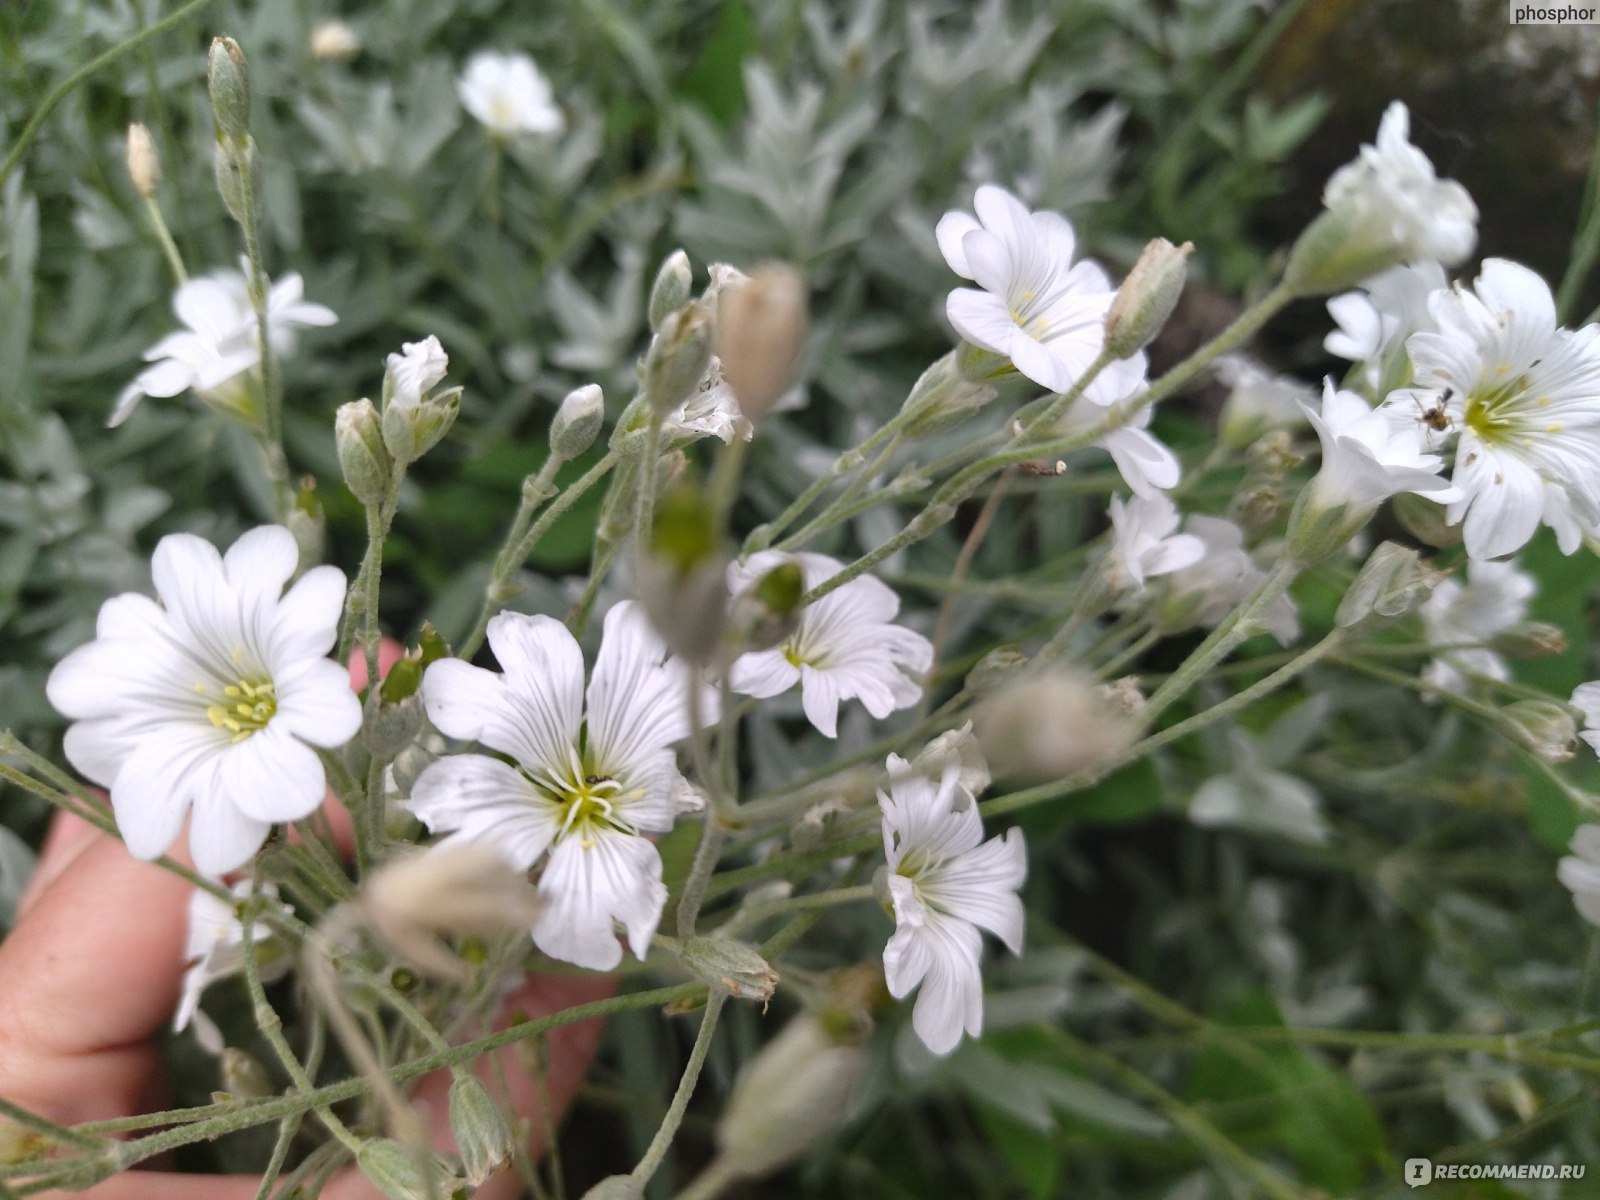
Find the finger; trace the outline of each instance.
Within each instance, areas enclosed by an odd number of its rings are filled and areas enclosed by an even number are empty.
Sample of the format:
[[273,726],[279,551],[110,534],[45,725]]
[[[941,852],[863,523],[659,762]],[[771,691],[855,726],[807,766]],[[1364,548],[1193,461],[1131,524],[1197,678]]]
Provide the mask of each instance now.
[[91,842],[90,835],[96,832],[95,827],[83,818],[66,811],[58,811],[54,816],[42,847],[37,865],[18,903],[17,914],[19,920],[29,910],[43,892]]
[[[380,678],[386,676],[389,670],[405,654],[405,648],[401,643],[393,639],[385,638],[379,644],[378,662]],[[367,686],[368,678],[366,658],[364,653],[359,647],[351,654],[348,665],[352,688],[359,692]]]

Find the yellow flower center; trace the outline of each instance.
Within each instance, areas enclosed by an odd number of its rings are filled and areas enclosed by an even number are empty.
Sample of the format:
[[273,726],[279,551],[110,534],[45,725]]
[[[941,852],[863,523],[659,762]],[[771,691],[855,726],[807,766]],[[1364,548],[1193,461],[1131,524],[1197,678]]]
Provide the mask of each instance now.
[[614,830],[626,833],[636,832],[632,824],[617,812],[616,802],[624,798],[623,785],[612,776],[592,771],[578,780],[566,781],[554,789],[548,782],[542,786],[556,802],[560,838],[576,833],[585,848],[594,845],[596,832]]
[[[277,705],[274,682],[269,679],[258,682],[244,681],[222,687],[223,701],[207,706],[206,714],[213,725],[232,734],[232,742],[240,742],[266,727],[277,711]],[[198,685],[197,691],[205,692],[205,685]]]
[[[1528,432],[1532,409],[1546,407],[1550,404],[1549,396],[1529,399],[1530,381],[1526,374],[1511,375],[1509,364],[1501,364],[1466,397],[1463,413],[1463,424],[1485,442],[1505,442],[1520,433]],[[1552,425],[1542,432],[1560,432],[1559,425]]]

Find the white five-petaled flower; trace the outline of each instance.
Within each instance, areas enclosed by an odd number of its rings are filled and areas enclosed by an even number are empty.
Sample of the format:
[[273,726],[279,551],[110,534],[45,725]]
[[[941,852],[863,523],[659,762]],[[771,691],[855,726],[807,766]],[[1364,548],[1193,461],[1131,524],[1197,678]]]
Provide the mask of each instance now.
[[63,745],[69,761],[89,779],[109,789],[117,825],[131,854],[153,859],[171,846],[192,808],[188,845],[197,869],[213,877],[241,866],[260,847],[274,823],[303,819],[321,804],[325,791],[324,767],[315,750],[337,748],[355,735],[363,719],[345,668],[330,660],[345,596],[345,576],[333,566],[315,566],[284,592],[298,562],[298,548],[288,529],[268,525],[243,534],[224,555],[194,534],[163,537],[153,555],[152,570],[159,602],[133,592],[109,599],[100,610],[95,640],[73,651],[52,671],[46,687],[53,706],[72,720]]
[[1427,261],[1390,268],[1364,282],[1360,289],[1335,295],[1327,301],[1327,308],[1337,327],[1324,338],[1324,348],[1333,355],[1362,365],[1362,378],[1368,386],[1376,387],[1387,374],[1391,359],[1403,360],[1405,340],[1414,333],[1435,330],[1429,297],[1448,286],[1443,268],[1436,262]]
[[[1109,454],[1126,484],[1138,496],[1153,497],[1177,485],[1181,478],[1181,465],[1171,449],[1147,430],[1153,415],[1152,407],[1147,405],[1140,408],[1129,420],[1106,433],[1092,444]],[[1086,397],[1075,402],[1057,426],[1057,432],[1063,435],[1081,433],[1101,421],[1106,414],[1104,409]]]
[[[1170,574],[1168,606],[1194,624],[1206,626],[1218,624],[1267,577],[1246,548],[1244,531],[1229,519],[1191,512],[1185,519],[1186,531],[1203,541],[1206,552],[1194,563]],[[1265,628],[1282,646],[1292,643],[1299,635],[1298,612],[1291,597],[1286,593],[1273,602],[1261,620]]]
[[1473,288],[1436,292],[1430,302],[1438,331],[1413,334],[1407,342],[1418,386],[1393,393],[1385,403],[1400,416],[1438,421],[1444,432],[1459,431],[1453,479],[1462,494],[1446,514],[1452,523],[1462,522],[1466,550],[1475,559],[1498,558],[1525,546],[1542,520],[1556,529],[1564,553],[1575,551],[1582,534],[1600,526],[1600,324],[1572,332],[1558,327],[1551,290],[1535,272],[1504,259],[1487,259]]
[[1118,592],[1130,589],[1142,593],[1146,579],[1180,570],[1199,561],[1206,552],[1206,544],[1195,535],[1177,532],[1183,518],[1176,506],[1164,493],[1150,497],[1135,497],[1125,503],[1119,496],[1110,500],[1109,515],[1112,525],[1112,544],[1106,559],[1106,567],[1111,584]]
[[424,770],[414,784],[408,806],[433,832],[451,832],[442,845],[483,841],[520,869],[528,869],[549,852],[537,887],[543,910],[531,930],[534,942],[549,956],[589,968],[609,970],[622,959],[612,923],[621,923],[635,956],[645,957],[666,899],[660,856],[646,834],[670,831],[688,786],[677,767],[673,745],[692,732],[688,687],[699,687],[701,721],[716,720],[715,690],[695,679],[692,666],[671,657],[639,605],[625,601],[607,612],[602,644],[585,694],[583,653],[563,624],[545,616],[503,613],[490,622],[487,636],[503,675],[451,658],[433,664],[424,676],[423,697],[430,720],[447,736],[472,740],[512,758],[513,764],[475,753],[442,757]]
[[402,344],[402,352],[389,354],[386,359],[386,371],[390,392],[389,403],[403,407],[415,408],[430,390],[443,380],[448,370],[448,358],[436,335],[430,335],[421,341]]
[[1026,852],[1022,832],[1015,828],[985,842],[975,799],[959,782],[960,761],[950,758],[937,784],[897,755],[888,756],[889,790],[878,794],[896,930],[884,949],[887,989],[898,999],[921,986],[913,1011],[913,1028],[924,1043],[937,1055],[952,1051],[965,1033],[978,1037],[982,1030],[982,983],[979,967],[982,944],[980,928],[996,934],[1014,954],[1022,951],[1024,911],[1017,893],[1026,876]]
[[1471,253],[1476,242],[1477,209],[1466,189],[1454,180],[1439,180],[1428,156],[1409,142],[1409,112],[1404,104],[1395,100],[1385,109],[1374,145],[1362,145],[1358,158],[1336,171],[1325,186],[1324,203],[1329,210],[1346,210],[1365,237],[1384,240],[1392,249],[1392,261],[1434,260],[1450,267],[1459,264]]
[[[932,663],[932,645],[924,636],[892,623],[899,610],[898,596],[881,581],[863,574],[802,609],[795,632],[779,646],[742,655],[731,667],[730,682],[735,692],[759,698],[777,696],[799,683],[802,689],[802,705],[809,722],[827,737],[836,737],[839,702],[858,697],[871,715],[880,719],[916,703],[923,693],[919,677]],[[729,567],[729,592],[736,599],[776,566],[791,561],[799,565],[807,592],[842,571],[843,563],[821,554],[763,551]]]
[[1376,409],[1354,392],[1337,390],[1331,379],[1325,381],[1320,413],[1308,405],[1301,406],[1321,441],[1322,463],[1311,484],[1311,498],[1319,508],[1349,508],[1352,521],[1362,519],[1387,498],[1404,493],[1414,493],[1445,504],[1461,495],[1439,472],[1445,463],[1440,456],[1424,452],[1423,429],[1415,420],[1398,411]]
[[[190,897],[185,957],[186,969],[172,1029],[180,1033],[193,1021],[201,1044],[215,1053],[221,1053],[221,1035],[198,1006],[203,992],[212,984],[243,971],[245,930],[237,910],[237,902],[247,900],[253,891],[253,881],[245,877],[231,888],[236,903],[227,903],[205,889],[197,888]],[[286,972],[292,960],[287,956],[258,952],[263,982],[270,982]],[[253,943],[266,942],[274,933],[266,922],[256,922],[249,933]],[[261,891],[276,903],[277,887],[269,882],[261,885]]]
[[1600,755],[1600,681],[1591,681],[1579,685],[1571,695],[1570,704],[1582,713],[1584,720],[1584,729],[1578,735]]
[[[173,310],[186,329],[168,335],[144,352],[143,358],[150,364],[120,393],[107,423],[113,427],[122,424],[144,396],[170,397],[192,389],[220,407],[249,418],[253,411],[250,399],[239,384],[239,377],[259,363],[258,328],[244,273],[222,270],[184,282],[173,294]],[[267,302],[268,329],[273,352],[281,356],[293,348],[293,326],[329,326],[338,320],[328,307],[303,300],[303,277],[291,271],[270,286]]]
[[1558,864],[1558,879],[1573,895],[1574,906],[1583,918],[1593,924],[1600,925],[1600,824],[1584,824],[1575,831],[1570,843],[1572,855],[1562,858]]
[[[978,187],[974,201],[977,217],[961,211],[946,212],[935,229],[940,249],[953,272],[978,284],[980,289],[960,288],[949,293],[946,313],[958,333],[969,343],[1008,358],[1022,375],[1052,392],[1067,392],[1104,349],[1104,323],[1116,291],[1105,271],[1090,259],[1073,264],[1076,243],[1071,224],[1057,212],[1030,212],[1015,196],[994,184]],[[1138,389],[1144,381],[1146,364],[1143,352],[1105,367],[1085,389],[1085,396],[1102,405],[1112,404]]]
[[1527,618],[1528,604],[1536,589],[1534,579],[1517,568],[1513,562],[1470,562],[1465,583],[1452,578],[1442,581],[1419,609],[1427,643],[1442,648],[1423,673],[1423,679],[1440,690],[1467,692],[1472,676],[1506,680],[1510,672],[1498,653],[1483,644],[1513,628]]
[[554,101],[551,85],[530,56],[523,53],[506,53],[485,50],[475,53],[469,60],[457,86],[458,96],[468,112],[498,136],[508,137],[524,134],[558,134],[566,126],[563,114]]

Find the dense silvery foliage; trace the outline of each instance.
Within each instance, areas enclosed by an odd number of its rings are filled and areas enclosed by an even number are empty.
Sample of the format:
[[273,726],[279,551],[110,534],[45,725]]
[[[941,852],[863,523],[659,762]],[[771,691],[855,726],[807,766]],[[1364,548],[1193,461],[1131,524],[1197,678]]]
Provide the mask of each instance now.
[[[1474,252],[1478,208],[1395,101],[1304,212],[1274,198],[1290,246],[1260,246],[1245,231],[1321,101],[1272,104],[1206,62],[1254,60],[1285,19],[1239,0],[1123,5],[863,3],[626,5],[401,4],[311,23],[302,6],[255,4],[206,14],[233,35],[192,56],[193,18],[107,65],[33,138],[24,94],[0,88],[0,121],[17,147],[0,205],[0,788],[6,823],[37,843],[47,805],[67,808],[194,885],[172,1007],[179,1105],[121,1141],[0,1114],[0,1185],[84,1186],[170,1146],[211,1146],[199,1167],[260,1173],[272,1148],[218,1136],[293,1116],[268,1173],[361,1172],[387,1196],[452,1195],[519,1167],[533,1194],[716,1197],[742,1184],[780,1195],[1346,1195],[1384,1186],[1409,1152],[1577,1163],[1594,1155],[1587,923],[1600,923],[1600,694],[1583,615],[1600,515],[1600,334],[1530,267]],[[599,1013],[607,1040],[557,1155],[513,1164],[511,1147],[548,1102],[505,1100],[486,1067],[555,1079],[562,1027]],[[111,46],[137,29],[137,5],[0,23],[36,99],[71,35]],[[425,1145],[405,1089],[445,1063],[452,1144]],[[32,851],[0,827],[0,920],[13,920]],[[529,978],[596,987],[590,1005],[525,1012]],[[1292,301],[1330,358],[1284,355],[1277,318]],[[1197,283],[1232,321],[1192,337],[1184,328]]]

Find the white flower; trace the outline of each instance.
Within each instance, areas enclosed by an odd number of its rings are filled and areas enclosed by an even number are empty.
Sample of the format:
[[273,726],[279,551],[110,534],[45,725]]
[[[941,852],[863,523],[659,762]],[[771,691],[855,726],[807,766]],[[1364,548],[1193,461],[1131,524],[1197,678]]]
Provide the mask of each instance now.
[[888,756],[889,792],[878,792],[896,930],[884,949],[886,983],[893,997],[903,998],[921,985],[913,1012],[913,1029],[933,1053],[944,1054],[954,1049],[964,1032],[976,1037],[982,1032],[982,984],[979,968],[982,927],[997,935],[1014,954],[1022,952],[1024,910],[1017,893],[1026,875],[1026,853],[1022,832],[1014,828],[986,842],[974,797],[959,784],[959,763],[949,762],[938,785],[914,769],[903,758]]
[[1600,681],[1591,681],[1579,685],[1572,694],[1570,704],[1581,711],[1584,719],[1584,730],[1578,735],[1600,754]]
[[[220,1039],[213,1025],[198,1008],[203,991],[213,983],[242,972],[244,965],[243,947],[245,932],[234,903],[226,903],[205,889],[197,888],[190,897],[185,958],[186,969],[172,1029],[179,1033],[194,1021],[201,1044],[220,1052]],[[288,956],[258,954],[263,982],[271,982],[286,972],[291,961]],[[247,877],[234,884],[231,892],[238,902],[252,895],[253,881]],[[261,921],[252,926],[249,937],[256,943],[267,941],[273,932],[269,925]],[[269,882],[261,885],[261,892],[276,900],[276,886]]]
[[[1559,529],[1564,553],[1576,549],[1579,529],[1592,530],[1600,521],[1600,325],[1573,332],[1558,328],[1551,290],[1535,272],[1504,259],[1488,259],[1473,289],[1436,292],[1431,306],[1439,331],[1416,333],[1407,342],[1418,386],[1393,393],[1385,404],[1414,419],[1459,431],[1453,481],[1464,495],[1446,513],[1451,523],[1462,522],[1467,552],[1476,559],[1498,558],[1523,547],[1543,520]],[[1547,484],[1564,494],[1547,501]]]
[[[175,313],[186,329],[168,335],[144,352],[143,358],[151,364],[119,395],[107,424],[111,426],[122,424],[144,396],[171,397],[190,389],[228,409],[249,415],[249,398],[230,385],[259,362],[258,328],[244,273],[223,270],[185,282],[175,291],[172,302]],[[329,326],[338,320],[328,307],[303,301],[303,279],[292,271],[270,286],[267,307],[269,337],[274,353],[282,356],[293,348],[292,326]]]
[[1460,263],[1471,253],[1476,242],[1477,208],[1465,188],[1453,180],[1439,180],[1428,157],[1409,142],[1409,115],[1406,106],[1398,101],[1390,103],[1381,120],[1375,145],[1362,145],[1358,158],[1335,172],[1326,185],[1323,204],[1330,210],[1345,208],[1366,234],[1394,246],[1393,257],[1403,262],[1434,260],[1450,267]]
[[564,116],[554,102],[551,85],[527,54],[480,51],[471,56],[457,86],[458,97],[468,112],[497,135],[507,137],[528,133],[559,133],[565,126]]
[[1324,347],[1330,354],[1363,365],[1362,377],[1368,386],[1378,387],[1390,359],[1403,359],[1405,340],[1413,333],[1435,330],[1429,297],[1448,286],[1444,270],[1437,262],[1426,261],[1387,269],[1363,283],[1361,289],[1336,295],[1327,301],[1327,307],[1338,328],[1324,338]]
[[[1126,484],[1137,496],[1154,497],[1177,485],[1181,478],[1181,467],[1173,451],[1147,430],[1153,415],[1152,407],[1147,405],[1140,408],[1129,421],[1107,433],[1092,444],[1109,454]],[[1076,401],[1056,427],[1060,435],[1080,433],[1105,418],[1105,410],[1085,396]]]
[[450,831],[443,845],[482,841],[525,870],[549,852],[537,887],[544,909],[532,928],[533,941],[549,956],[589,968],[609,970],[622,959],[612,922],[622,923],[635,956],[645,957],[666,899],[660,856],[646,835],[671,830],[684,787],[672,746],[692,732],[689,708],[690,682],[701,689],[700,714],[705,723],[717,718],[716,692],[694,679],[693,667],[670,656],[639,605],[626,601],[608,611],[595,668],[585,694],[583,655],[577,642],[561,623],[547,617],[504,612],[489,623],[488,638],[503,675],[452,658],[436,662],[424,676],[423,698],[430,719],[443,733],[512,757],[513,763],[479,754],[449,755],[427,766],[415,782],[408,806],[433,832]]
[[1223,439],[1231,447],[1243,448],[1268,432],[1299,428],[1306,419],[1301,403],[1315,399],[1315,391],[1300,380],[1277,374],[1242,352],[1220,356],[1215,365],[1216,376],[1230,388],[1219,423]]
[[1520,624],[1527,616],[1528,602],[1537,588],[1533,579],[1509,562],[1473,562],[1468,565],[1466,583],[1450,578],[1440,583],[1419,610],[1426,641],[1433,646],[1453,648],[1440,653],[1423,672],[1423,678],[1438,689],[1459,692],[1468,691],[1471,675],[1502,681],[1510,675],[1500,655],[1482,644]]
[[679,436],[692,440],[712,435],[727,444],[736,437],[749,442],[753,435],[753,425],[744,415],[731,388],[726,383],[720,360],[713,355],[707,371],[694,392],[665,419],[665,424]]
[[[811,724],[827,737],[836,737],[839,702],[858,697],[871,715],[880,719],[918,702],[923,691],[918,676],[932,665],[932,646],[926,637],[892,623],[900,607],[897,595],[879,580],[862,574],[801,610],[796,630],[782,645],[742,655],[731,667],[730,682],[735,692],[759,698],[775,697],[800,683],[804,711]],[[736,599],[774,567],[791,560],[800,566],[805,590],[811,590],[843,569],[841,562],[821,554],[763,551],[729,567],[729,592]]]
[[[1205,553],[1198,561],[1169,575],[1169,604],[1185,614],[1191,624],[1214,625],[1223,619],[1267,577],[1245,547],[1244,531],[1231,520],[1192,512],[1186,518],[1186,530],[1205,544]],[[1276,600],[1262,618],[1268,632],[1283,645],[1291,644],[1299,635],[1298,613],[1287,592]]]
[[1368,514],[1390,496],[1412,492],[1444,504],[1461,495],[1439,472],[1445,463],[1441,456],[1425,453],[1422,427],[1415,420],[1394,409],[1376,409],[1354,392],[1336,390],[1331,379],[1325,380],[1321,413],[1303,404],[1305,415],[1316,431],[1322,446],[1322,465],[1310,485],[1317,508],[1350,508],[1353,520]]
[[934,779],[941,779],[948,763],[954,761],[958,766],[958,782],[962,788],[974,795],[987,789],[992,779],[985,756],[974,731],[974,722],[969,719],[959,728],[948,730],[930,741],[912,762],[913,767]]
[[436,336],[430,335],[422,341],[402,344],[402,352],[389,354],[386,359],[386,372],[390,388],[389,403],[405,408],[415,408],[422,400],[426,393],[443,380],[448,370],[448,358]]
[[[974,201],[977,217],[961,211],[947,212],[936,227],[937,242],[949,266],[960,276],[977,282],[982,290],[959,288],[949,294],[946,313],[959,335],[972,344],[1008,358],[1022,375],[1053,392],[1067,392],[1104,348],[1104,322],[1116,292],[1104,269],[1089,259],[1074,265],[1075,237],[1069,221],[1055,212],[1031,212],[1014,196],[997,185],[978,187]],[[1143,352],[1105,368],[1087,387],[1084,394],[1101,405],[1113,404],[1141,386],[1146,372]]]
[[133,592],[112,598],[100,610],[95,640],[71,652],[50,674],[46,690],[55,708],[74,721],[65,737],[65,755],[87,778],[109,789],[117,825],[131,853],[142,859],[156,858],[171,845],[192,808],[188,844],[197,870],[213,877],[241,866],[260,848],[273,823],[303,819],[321,804],[325,791],[324,767],[314,748],[335,749],[357,734],[363,717],[344,667],[329,660],[345,598],[345,576],[331,565],[312,568],[284,593],[298,562],[298,548],[288,529],[268,525],[243,534],[224,555],[194,534],[169,534],[157,546],[151,567],[159,603]]
[[1600,925],[1600,825],[1586,823],[1575,831],[1570,844],[1573,855],[1560,859],[1557,872],[1559,881],[1573,893],[1574,906],[1583,918],[1593,924]]
[[1131,589],[1142,594],[1146,579],[1180,570],[1199,561],[1206,552],[1206,544],[1195,535],[1176,532],[1183,518],[1173,502],[1163,493],[1150,497],[1135,497],[1126,503],[1118,496],[1110,500],[1109,516],[1112,524],[1112,545],[1106,557],[1106,567],[1113,587],[1119,591]]

